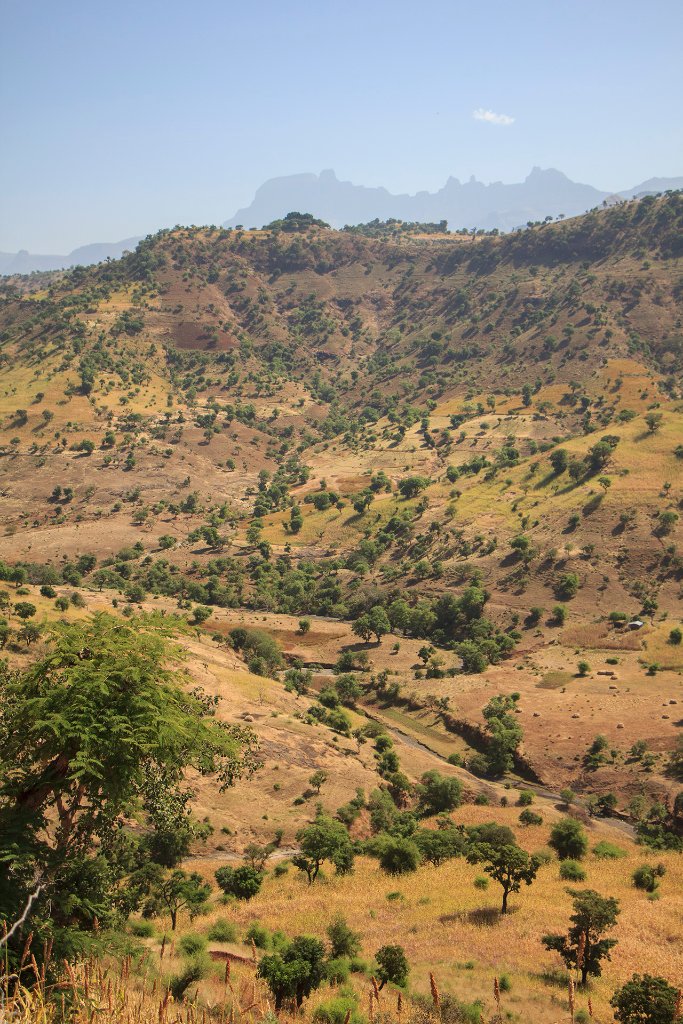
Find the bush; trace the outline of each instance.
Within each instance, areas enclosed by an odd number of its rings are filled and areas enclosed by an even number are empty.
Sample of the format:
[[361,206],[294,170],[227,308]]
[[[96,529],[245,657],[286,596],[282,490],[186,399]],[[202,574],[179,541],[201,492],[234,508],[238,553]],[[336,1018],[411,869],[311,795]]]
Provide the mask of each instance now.
[[211,959],[205,954],[198,954],[190,959],[180,973],[171,977],[168,984],[169,990],[175,1000],[181,1000],[189,987],[203,978],[209,973],[211,966]]
[[485,890],[488,888],[489,880],[487,876],[482,876],[480,875],[474,878],[474,887],[479,890]]
[[527,808],[520,813],[519,818],[520,823],[525,826],[540,825],[543,823],[543,816]]
[[560,879],[564,881],[581,882],[585,881],[586,877],[586,872],[577,860],[570,859],[561,860],[560,867]]
[[56,592],[52,586],[48,585],[44,585],[40,587],[40,594],[44,597],[49,598],[53,598],[57,597]]
[[245,940],[248,942],[253,942],[256,947],[260,949],[268,949],[271,943],[271,937],[267,928],[259,921],[253,921],[250,925],[245,934]]
[[211,926],[207,934],[209,941],[226,942],[235,942],[238,937],[237,929],[235,924],[225,918],[218,918]]
[[627,851],[620,847],[608,841],[602,840],[592,848],[594,855],[600,859],[621,859],[627,855]]
[[574,818],[566,817],[555,824],[552,829],[549,844],[556,852],[561,861],[568,858],[580,860],[586,853],[588,849],[588,840],[584,830],[580,823]]
[[348,960],[342,957],[332,959],[328,960],[325,970],[326,977],[329,982],[333,984],[341,984],[347,981],[350,973],[350,968]]
[[225,865],[215,871],[215,877],[219,886],[226,895],[230,895],[242,900],[249,900],[258,893],[261,887],[264,876],[262,872],[248,865],[243,865],[235,869]]
[[352,995],[339,995],[318,1005],[313,1014],[313,1021],[317,1024],[344,1024],[349,1013],[349,1024],[364,1024],[364,1017],[358,1012],[357,999]]
[[621,1024],[673,1024],[677,1017],[678,990],[663,978],[656,976],[634,974],[630,980],[620,989],[615,992],[610,1002],[615,1009],[615,1019]]
[[519,792],[518,802],[517,800],[518,806],[524,807],[528,807],[532,804],[534,799],[534,795],[532,791],[528,790],[523,790]]
[[398,875],[416,871],[420,861],[420,853],[415,843],[407,839],[401,838],[391,838],[386,843],[379,857],[379,862],[382,869],[389,874]]
[[207,945],[207,941],[206,937],[195,933],[187,933],[179,939],[178,947],[184,955],[193,956],[206,950]]
[[154,936],[155,932],[154,926],[151,921],[139,920],[131,920],[129,923],[129,929],[132,935],[139,938],[150,938]]
[[353,957],[359,953],[361,945],[361,936],[352,930],[341,915],[337,915],[327,928],[327,934],[330,941],[332,959],[338,959],[344,957]]
[[650,893],[655,893],[659,886],[659,878],[664,875],[665,869],[663,865],[653,866],[649,864],[642,864],[632,873],[632,880],[635,887],[643,891]]

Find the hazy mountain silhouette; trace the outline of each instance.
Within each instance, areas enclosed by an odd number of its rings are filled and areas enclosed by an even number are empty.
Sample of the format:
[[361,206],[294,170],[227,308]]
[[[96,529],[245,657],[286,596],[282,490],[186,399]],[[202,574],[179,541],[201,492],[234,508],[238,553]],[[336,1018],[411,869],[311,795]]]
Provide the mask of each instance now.
[[[514,184],[496,182],[486,185],[472,177],[466,184],[451,176],[441,189],[434,193],[422,191],[412,195],[405,194],[395,195],[382,187],[368,187],[338,180],[333,170],[324,170],[319,175],[308,173],[270,179],[258,189],[250,206],[238,211],[224,226],[260,227],[294,210],[311,213],[336,227],[392,217],[408,221],[439,221],[445,219],[452,230],[461,227],[508,230],[549,215],[574,216],[598,205],[616,195],[571,180],[560,171],[535,167],[523,182]],[[683,177],[672,179],[654,178],[620,194],[625,197],[683,187]]]
[[140,240],[141,235],[113,243],[94,243],[77,248],[67,255],[48,255],[32,254],[23,249],[17,253],[0,253],[0,275],[26,274],[36,271],[45,271],[63,269],[79,265],[89,265],[100,262],[108,258],[117,259],[127,250],[133,250]]

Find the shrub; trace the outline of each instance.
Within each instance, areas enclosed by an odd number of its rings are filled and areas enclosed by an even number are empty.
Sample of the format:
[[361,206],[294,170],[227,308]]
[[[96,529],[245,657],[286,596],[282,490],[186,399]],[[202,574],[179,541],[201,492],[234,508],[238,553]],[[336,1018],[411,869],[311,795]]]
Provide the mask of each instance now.
[[534,799],[534,795],[532,791],[528,790],[523,790],[519,793],[518,802],[517,800],[518,806],[524,807],[528,807],[532,804]]
[[235,869],[225,865],[215,871],[215,877],[219,886],[225,894],[244,900],[250,899],[259,892],[264,877],[262,872],[248,865],[243,865]]
[[353,957],[359,953],[361,945],[361,936],[352,930],[341,915],[337,915],[327,928],[327,934],[330,941],[332,959],[338,959],[344,957]]
[[602,840],[593,847],[593,854],[600,859],[619,859],[627,856],[627,851],[620,847],[608,841]]
[[659,888],[659,878],[664,875],[665,869],[663,865],[653,866],[649,864],[642,864],[632,873],[632,880],[635,887],[649,893],[653,893]]
[[175,975],[170,978],[168,987],[171,994],[175,1000],[181,1000],[189,987],[203,978],[209,973],[211,966],[211,959],[205,954],[198,954],[190,959],[179,974]]
[[486,890],[489,884],[489,880],[487,876],[480,876],[475,877],[474,882],[474,887],[479,890]]
[[615,1009],[615,1019],[621,1024],[673,1024],[677,1017],[678,990],[663,978],[656,976],[634,974],[631,979],[620,989],[615,992],[610,1002]]
[[40,587],[40,594],[44,597],[49,598],[53,598],[57,597],[56,592],[52,586],[48,585],[44,585]]
[[586,872],[577,860],[570,859],[561,860],[560,867],[560,879],[564,881],[581,882],[585,881],[586,877]]
[[245,938],[247,942],[253,942],[256,947],[260,949],[267,949],[271,943],[271,937],[267,928],[259,921],[253,921],[250,925],[245,934]]
[[207,934],[209,941],[226,942],[236,942],[238,935],[236,925],[225,918],[218,918],[211,926]]
[[194,933],[187,933],[179,939],[178,947],[184,955],[193,956],[206,950],[207,944],[207,940],[204,936]]
[[345,983],[348,979],[350,971],[349,961],[346,958],[340,957],[328,960],[326,965],[325,972],[327,980],[333,984],[340,984]]
[[358,1012],[357,999],[352,995],[340,995],[319,1004],[313,1014],[314,1024],[344,1024],[348,1017],[348,1024],[363,1024],[365,1018]]
[[151,938],[155,933],[155,928],[151,921],[139,920],[131,920],[129,923],[129,927],[131,934],[138,938]]
[[527,808],[520,813],[519,818],[520,823],[525,826],[540,825],[543,823],[543,816]]

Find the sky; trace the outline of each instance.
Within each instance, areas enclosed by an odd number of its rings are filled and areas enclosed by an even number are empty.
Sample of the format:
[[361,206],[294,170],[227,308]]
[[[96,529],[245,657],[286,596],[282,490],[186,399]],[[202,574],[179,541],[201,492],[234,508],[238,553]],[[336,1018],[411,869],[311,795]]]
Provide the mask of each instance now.
[[608,191],[628,188],[650,177],[683,175],[683,61],[683,3],[671,0],[411,0],[87,0],[0,0],[0,252],[65,253],[84,243],[118,240],[178,224],[221,223],[250,202],[256,187],[273,176],[332,168],[341,179],[407,193],[440,188],[449,176],[508,182],[523,180],[533,166],[558,168],[572,178]]

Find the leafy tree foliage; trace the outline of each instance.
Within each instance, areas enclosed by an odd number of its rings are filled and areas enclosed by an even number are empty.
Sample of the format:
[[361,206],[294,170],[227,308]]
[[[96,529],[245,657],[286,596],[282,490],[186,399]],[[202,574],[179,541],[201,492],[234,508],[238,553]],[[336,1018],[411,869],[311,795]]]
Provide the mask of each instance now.
[[115,917],[121,905],[117,895],[119,880],[133,868],[131,840],[120,826],[132,807],[149,808],[151,819],[163,817],[158,798],[160,786],[168,793],[183,791],[183,771],[190,766],[203,774],[215,773],[224,788],[257,764],[253,734],[248,730],[224,725],[213,718],[213,702],[181,689],[177,666],[181,653],[168,637],[179,624],[165,618],[139,617],[124,622],[102,612],[85,621],[57,624],[52,631],[50,651],[23,672],[0,668],[0,862],[0,918],[12,921],[38,883],[44,886],[33,909],[34,932],[59,936],[66,953],[73,929],[92,930],[96,917],[102,926]]
[[258,975],[266,981],[270,988],[274,998],[276,1011],[281,1010],[285,1000],[290,998],[298,1009],[307,997],[321,985],[325,975],[324,967],[325,947],[321,941],[310,936],[298,936],[285,946],[283,950],[263,957],[259,964]]
[[588,975],[600,976],[602,959],[611,959],[610,950],[617,944],[617,940],[603,937],[606,931],[615,926],[620,911],[618,901],[610,897],[603,897],[593,890],[567,890],[573,898],[574,913],[570,917],[571,925],[567,935],[552,934],[544,936],[542,941],[547,949],[557,951],[569,969],[578,969],[581,974],[581,983],[585,985]]
[[249,900],[259,892],[263,881],[263,872],[250,865],[246,864],[233,869],[228,865],[218,868],[215,874],[216,881],[223,892],[241,900]]
[[677,1017],[679,991],[660,976],[634,974],[628,982],[615,992],[610,1001],[615,1010],[615,1020],[622,1024],[673,1024]]
[[503,891],[501,913],[506,915],[509,894],[520,891],[522,882],[530,886],[535,878],[541,862],[516,845],[508,844],[497,846],[486,844],[475,844],[471,849],[467,858],[470,863],[483,863],[485,872],[502,886]]
[[378,965],[377,975],[380,982],[380,989],[389,983],[402,987],[407,983],[409,972],[409,965],[403,947],[396,945],[384,945],[374,954]]
[[569,858],[579,860],[586,854],[588,847],[588,839],[580,822],[576,818],[566,817],[555,823],[551,830],[549,844],[556,852],[560,859]]
[[316,880],[323,862],[329,859],[335,866],[339,874],[349,873],[353,865],[353,850],[350,838],[343,824],[325,815],[319,815],[314,821],[297,832],[296,839],[300,846],[300,853],[291,859],[294,865],[305,873],[310,885]]

